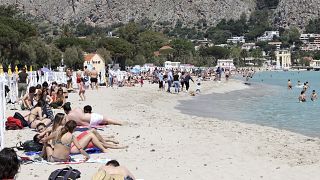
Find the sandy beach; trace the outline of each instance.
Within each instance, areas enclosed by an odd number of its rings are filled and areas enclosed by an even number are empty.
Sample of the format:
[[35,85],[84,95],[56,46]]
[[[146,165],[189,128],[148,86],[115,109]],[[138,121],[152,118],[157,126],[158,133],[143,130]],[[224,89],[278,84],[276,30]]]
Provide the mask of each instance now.
[[[283,130],[251,124],[246,124],[238,122],[191,116],[183,114],[175,109],[180,100],[194,98],[187,93],[169,94],[158,90],[157,84],[145,84],[143,88],[139,86],[134,87],[110,88],[103,87],[98,90],[87,90],[87,102],[79,102],[79,96],[75,93],[68,95],[73,108],[89,104],[93,106],[93,112],[97,112],[112,118],[127,121],[129,125],[121,126],[109,126],[98,132],[104,135],[112,135],[124,145],[129,145],[129,149],[119,150],[110,150],[109,153],[91,155],[92,158],[104,158],[117,159],[121,164],[127,166],[137,179],[154,180],[187,180],[191,179],[206,180],[214,179],[239,180],[254,180],[258,179],[279,180],[287,179],[294,180],[315,180],[320,179],[320,140]],[[48,165],[31,164],[22,166],[17,179],[47,179],[51,172],[56,169],[66,167],[66,165]],[[224,93],[236,90],[245,90],[246,86],[241,81],[231,80],[227,82],[204,81],[201,89],[203,93]],[[11,131],[5,131],[7,147],[15,146],[17,142],[31,139],[35,132],[27,128],[23,130]],[[70,166],[81,171],[81,179],[91,179],[92,176],[102,164],[94,163],[84,163]],[[7,115],[12,115],[13,111],[8,110]],[[195,88],[195,84],[191,84],[191,90]]]

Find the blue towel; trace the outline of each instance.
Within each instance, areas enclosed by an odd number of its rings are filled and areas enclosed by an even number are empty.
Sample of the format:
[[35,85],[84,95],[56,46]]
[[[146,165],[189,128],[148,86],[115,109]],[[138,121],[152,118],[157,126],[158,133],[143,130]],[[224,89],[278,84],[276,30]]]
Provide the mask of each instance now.
[[[96,147],[92,148],[88,148],[84,150],[89,154],[96,154],[101,153],[101,150],[99,148]],[[40,155],[41,153],[41,151],[38,152],[32,151],[28,152],[25,152],[25,155],[29,156]],[[72,155],[76,155],[81,153],[74,153],[76,154],[70,154]]]

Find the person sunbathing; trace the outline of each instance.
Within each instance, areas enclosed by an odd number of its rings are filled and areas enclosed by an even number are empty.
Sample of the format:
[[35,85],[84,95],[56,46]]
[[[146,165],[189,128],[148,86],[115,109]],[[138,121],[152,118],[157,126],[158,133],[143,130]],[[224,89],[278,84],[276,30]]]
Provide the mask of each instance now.
[[67,115],[66,117],[66,121],[70,120],[74,120],[76,121],[78,126],[90,126],[109,125],[122,125],[124,124],[119,121],[107,118],[102,115],[96,113],[92,113],[92,107],[88,105],[84,107],[84,108],[83,112],[81,109],[77,108],[72,110],[70,106],[70,102],[66,103],[65,104],[63,107],[64,110]]
[[92,108],[90,105],[86,105],[83,110],[84,114],[84,118],[83,116],[82,121],[78,122],[80,124],[86,126],[90,126],[107,125],[122,125],[123,123],[117,120],[110,119],[105,117],[102,115],[96,113],[92,113]]
[[[78,140],[80,144],[85,145],[82,147],[87,148],[91,148],[95,147],[94,143],[88,140],[93,139],[98,139],[98,141],[102,144],[104,148],[117,149],[123,149],[129,147],[127,146],[121,146],[117,144],[120,143],[114,140],[110,138],[112,137],[102,137],[98,132],[96,129],[92,129],[83,132],[77,136],[77,140]],[[47,136],[53,132],[55,132],[59,131],[63,128],[65,123],[64,120],[64,114],[62,113],[58,113],[55,117],[52,126],[47,128],[42,124],[38,124],[37,129],[37,130],[40,134],[39,135],[40,138]],[[74,148],[70,151],[73,153],[79,153],[73,143],[72,148]],[[48,145],[53,145],[49,141]]]
[[[90,157],[83,149],[83,147],[79,144],[78,140],[74,137],[73,133],[77,125],[76,122],[71,120],[67,122],[63,128],[59,132],[57,131],[50,134],[50,136],[44,138],[40,141],[42,142],[46,145],[47,142],[52,139],[53,141],[54,147],[48,146],[45,147],[45,153],[47,156],[47,160],[50,162],[70,162],[71,144],[74,143],[76,147],[79,151],[85,157],[85,161],[89,159]],[[102,149],[104,149],[103,146]]]
[[113,176],[115,175],[119,175],[125,180],[135,180],[135,178],[131,172],[125,167],[124,166],[120,166],[119,162],[115,160],[112,160],[108,162],[104,166],[100,167],[99,171],[104,171],[109,175]]
[[24,116],[27,119],[29,128],[31,128],[35,129],[38,124],[40,123],[44,123],[46,126],[50,124],[51,122],[51,120],[42,115],[43,113],[42,114],[43,101],[39,101],[33,109],[31,109],[29,113]]

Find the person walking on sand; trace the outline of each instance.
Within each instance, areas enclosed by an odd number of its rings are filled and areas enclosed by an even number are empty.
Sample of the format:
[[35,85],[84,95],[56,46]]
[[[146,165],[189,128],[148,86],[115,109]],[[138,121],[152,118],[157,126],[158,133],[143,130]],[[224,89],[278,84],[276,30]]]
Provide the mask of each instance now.
[[98,73],[95,68],[94,66],[92,70],[90,73],[91,88],[94,89],[94,86],[97,90],[98,88]]
[[18,75],[18,98],[22,99],[26,93],[27,92],[28,84],[29,83],[28,80],[28,73],[26,73],[26,69],[24,68],[22,68],[22,70]]
[[180,90],[179,84],[180,86],[180,84],[178,72],[175,72],[174,77],[173,75],[173,80],[175,89],[175,93],[177,93],[178,94]]
[[167,80],[168,84],[167,92],[171,93],[170,89],[172,85],[173,79],[173,77],[172,70],[169,70],[168,73],[167,77],[168,75],[167,79],[168,78]]
[[187,72],[184,79],[184,83],[186,87],[186,92],[188,92],[190,85],[189,81],[192,80],[190,81],[194,82],[191,76],[190,75],[189,71],[188,74]]
[[311,101],[315,101],[317,98],[317,92],[316,94],[315,90],[313,90],[311,96]]
[[84,78],[80,78],[79,89],[79,95],[82,101],[85,101],[86,97],[85,99],[85,87]]

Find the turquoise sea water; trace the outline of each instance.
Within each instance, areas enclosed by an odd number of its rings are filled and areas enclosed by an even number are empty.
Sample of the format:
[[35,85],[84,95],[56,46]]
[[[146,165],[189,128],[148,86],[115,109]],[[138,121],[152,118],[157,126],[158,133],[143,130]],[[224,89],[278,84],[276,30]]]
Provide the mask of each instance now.
[[[185,101],[181,101],[177,108],[187,114],[208,117],[213,117],[225,120],[232,120],[268,126],[288,130],[310,136],[320,137],[320,99],[314,102],[310,100],[310,96],[313,89],[320,94],[320,72],[314,72],[304,71],[300,72],[296,71],[280,72],[266,72],[256,73],[253,78],[248,81],[251,83],[250,89],[232,92],[221,95],[222,94],[214,94],[198,96],[191,100]],[[298,97],[302,89],[301,87],[296,87],[298,79],[303,83],[307,81],[309,82],[310,87],[307,91],[307,102],[303,103],[298,103]],[[287,82],[290,78],[293,85],[293,90],[287,90]],[[236,78],[243,79],[242,77],[238,77]]]

